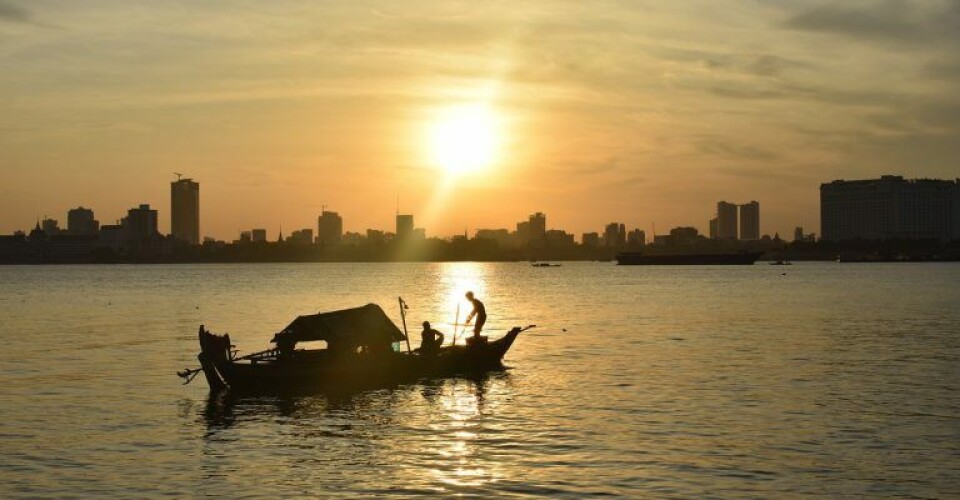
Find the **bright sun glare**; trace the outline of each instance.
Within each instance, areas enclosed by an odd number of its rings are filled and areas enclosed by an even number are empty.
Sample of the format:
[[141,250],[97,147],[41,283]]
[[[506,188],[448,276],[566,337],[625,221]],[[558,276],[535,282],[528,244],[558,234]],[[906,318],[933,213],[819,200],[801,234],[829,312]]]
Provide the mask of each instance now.
[[499,144],[499,129],[496,116],[489,106],[478,104],[451,107],[439,113],[431,124],[429,132],[429,152],[433,163],[449,174],[460,174],[475,171],[486,167],[494,162]]

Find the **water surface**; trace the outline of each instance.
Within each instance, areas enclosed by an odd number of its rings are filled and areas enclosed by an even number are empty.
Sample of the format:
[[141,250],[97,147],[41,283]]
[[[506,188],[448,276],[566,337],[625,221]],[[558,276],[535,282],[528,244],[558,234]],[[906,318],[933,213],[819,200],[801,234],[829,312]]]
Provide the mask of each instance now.
[[[562,267],[534,268],[524,263],[453,263],[449,264],[320,264],[0,267],[0,495],[11,497],[95,496],[100,497],[224,495],[250,497],[431,493],[475,495],[613,496],[666,496],[897,495],[939,497],[960,493],[960,268],[955,264],[869,264],[803,263],[788,267],[618,267],[603,263],[565,263]],[[460,294],[471,288],[487,304],[489,335],[498,336],[514,325],[539,324],[521,337],[507,356],[508,371],[478,378],[437,380],[356,393],[261,398],[209,397],[202,377],[184,387],[173,373],[196,363],[198,325],[230,335],[243,353],[265,348],[271,336],[299,314],[380,302],[399,325],[398,295],[410,302],[410,326],[429,320],[450,336]]]

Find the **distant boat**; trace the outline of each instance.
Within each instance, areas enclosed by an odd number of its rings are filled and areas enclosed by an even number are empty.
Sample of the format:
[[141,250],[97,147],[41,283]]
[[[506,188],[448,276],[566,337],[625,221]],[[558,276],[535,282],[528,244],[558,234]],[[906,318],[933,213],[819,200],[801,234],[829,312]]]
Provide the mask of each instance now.
[[[360,307],[298,317],[273,338],[276,348],[238,357],[228,334],[216,335],[201,326],[199,332],[201,368],[177,372],[188,382],[202,370],[212,391],[230,390],[244,392],[278,392],[307,388],[332,388],[355,387],[416,380],[425,377],[445,377],[462,374],[481,373],[503,367],[502,359],[520,333],[534,326],[512,328],[504,337],[493,341],[471,342],[472,338],[467,338],[467,345],[446,345],[431,354],[393,351],[390,344],[408,339],[376,303]],[[297,342],[325,341],[327,349],[295,349]]]
[[792,265],[791,261],[780,259],[779,259],[775,261],[772,261],[768,264],[773,265]]
[[547,262],[535,262],[531,264],[534,267],[559,267],[562,265],[560,264],[554,264]]
[[641,252],[623,252],[616,255],[617,265],[753,265],[762,254],[761,252],[749,252],[726,254],[645,254]]

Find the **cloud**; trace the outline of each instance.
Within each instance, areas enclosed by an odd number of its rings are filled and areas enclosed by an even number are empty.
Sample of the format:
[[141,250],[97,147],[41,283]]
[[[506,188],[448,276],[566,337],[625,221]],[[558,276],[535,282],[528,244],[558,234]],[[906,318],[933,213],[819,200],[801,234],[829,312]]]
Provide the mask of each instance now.
[[857,39],[903,43],[926,43],[944,38],[955,39],[960,38],[960,1],[954,0],[943,2],[915,2],[904,0],[854,1],[825,3],[798,13],[788,18],[785,25],[792,29],[835,34]]
[[31,16],[29,12],[20,6],[5,0],[0,0],[0,21],[4,21],[20,23],[30,22]]

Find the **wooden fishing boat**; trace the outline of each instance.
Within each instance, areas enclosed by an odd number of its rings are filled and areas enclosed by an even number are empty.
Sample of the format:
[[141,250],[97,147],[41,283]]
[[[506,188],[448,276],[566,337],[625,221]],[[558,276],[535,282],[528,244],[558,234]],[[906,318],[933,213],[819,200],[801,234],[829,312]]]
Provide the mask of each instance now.
[[[520,333],[534,326],[512,328],[503,338],[487,342],[483,339],[462,345],[449,345],[432,352],[410,351],[407,337],[375,303],[361,307],[298,317],[291,324],[275,335],[272,341],[278,347],[244,356],[237,356],[228,334],[220,335],[209,332],[201,325],[199,333],[201,368],[179,372],[188,381],[202,370],[211,390],[263,391],[274,392],[319,387],[363,386],[416,380],[425,377],[441,377],[482,372],[502,368],[502,359]],[[327,344],[325,349],[297,349],[297,343],[323,340]],[[404,352],[394,350],[392,345],[406,340],[408,350]]]

